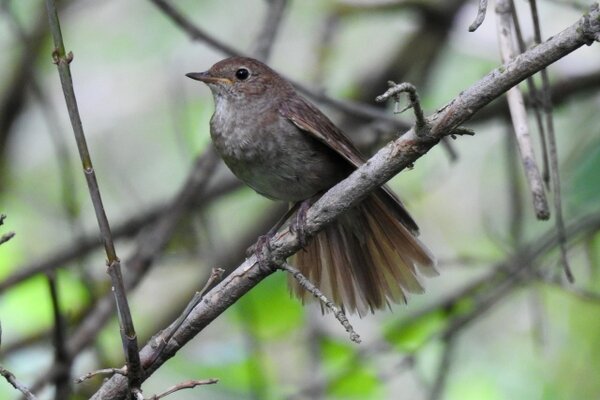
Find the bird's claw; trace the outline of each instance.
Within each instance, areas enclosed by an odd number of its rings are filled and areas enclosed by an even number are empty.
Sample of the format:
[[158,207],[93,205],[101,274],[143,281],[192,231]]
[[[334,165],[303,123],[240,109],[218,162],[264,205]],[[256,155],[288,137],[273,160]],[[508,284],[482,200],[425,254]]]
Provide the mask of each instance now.
[[301,246],[305,247],[307,243],[306,236],[306,222],[307,212],[310,207],[311,201],[306,200],[301,203],[289,228],[290,232],[296,234]]
[[269,233],[260,236],[255,244],[248,249],[248,251],[256,256],[259,269],[271,271],[273,268],[273,263],[271,255],[272,249],[270,245],[270,240],[274,237],[274,233],[269,232]]

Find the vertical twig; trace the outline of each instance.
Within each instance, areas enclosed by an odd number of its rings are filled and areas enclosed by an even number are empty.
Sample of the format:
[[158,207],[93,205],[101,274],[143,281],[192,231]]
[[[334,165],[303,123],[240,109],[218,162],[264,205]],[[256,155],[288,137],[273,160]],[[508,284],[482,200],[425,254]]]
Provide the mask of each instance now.
[[66,53],[61,31],[55,0],[46,0],[49,22],[55,48],[53,54],[54,61],[57,66],[70,119],[89,190],[107,257],[108,272],[111,278],[118,314],[121,331],[121,335],[127,366],[129,387],[132,392],[138,392],[141,382],[142,370],[139,355],[137,339],[124,287],[119,260],[116,253],[108,220],[104,209],[98,184],[87,145],[74,91],[69,64],[73,57],[72,52]]
[[[519,149],[525,171],[532,195],[533,204],[537,219],[547,220],[550,216],[550,213],[544,189],[544,186],[536,162],[527,122],[527,116],[524,104],[523,96],[518,86],[516,86],[507,91],[507,98]],[[506,65],[514,56],[511,30],[511,14],[509,0],[498,0],[496,6],[498,33],[502,60]]]
[[[542,157],[542,177],[547,187],[549,187],[550,180],[549,173],[548,148],[546,138],[545,128],[542,120],[542,116],[540,110],[540,95],[532,76],[529,76],[526,81],[529,92],[530,106],[533,109],[540,138]],[[515,32],[520,53],[522,53],[527,49],[522,34],[514,0],[510,0],[511,12],[514,24]]]
[[[565,275],[570,283],[574,283],[574,278],[568,260],[566,243],[567,241],[562,210],[561,192],[557,149],[556,138],[553,120],[550,86],[547,69],[545,68],[541,70],[542,84],[542,102],[548,134],[548,144],[550,167],[550,175],[552,183],[555,217],[555,221],[558,237],[561,260]],[[535,42],[537,44],[541,43],[541,29],[535,0],[529,0],[534,27]]]

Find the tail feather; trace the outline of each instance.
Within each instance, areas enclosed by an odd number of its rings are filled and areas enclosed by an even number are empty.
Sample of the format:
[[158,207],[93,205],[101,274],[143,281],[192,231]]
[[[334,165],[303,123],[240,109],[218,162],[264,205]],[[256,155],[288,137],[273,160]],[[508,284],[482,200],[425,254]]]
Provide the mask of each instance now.
[[[337,304],[341,304],[347,310],[362,315],[384,307],[390,303],[406,302],[408,293],[422,293],[424,289],[418,275],[431,276],[437,275],[434,258],[429,251],[416,237],[414,227],[405,225],[398,217],[398,211],[391,207],[403,207],[383,189],[365,199],[360,205],[341,216],[312,239],[305,248],[296,255],[296,263],[299,270]],[[310,298],[310,294],[303,290],[292,277],[289,283],[293,292],[304,301]]]

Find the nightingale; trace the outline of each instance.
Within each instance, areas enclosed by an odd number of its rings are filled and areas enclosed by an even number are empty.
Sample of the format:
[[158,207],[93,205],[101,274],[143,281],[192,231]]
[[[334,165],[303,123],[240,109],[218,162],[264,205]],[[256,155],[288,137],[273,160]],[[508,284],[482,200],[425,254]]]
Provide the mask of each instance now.
[[[205,83],[211,89],[216,109],[210,121],[210,134],[217,152],[235,175],[258,193],[268,198],[297,204],[306,204],[343,179],[366,160],[349,139],[316,107],[296,92],[291,83],[260,61],[245,57],[231,57],[218,62],[205,72],[187,73],[188,77]],[[342,215],[308,241],[304,249],[296,254],[294,263],[301,272],[335,302],[348,311],[362,315],[387,306],[391,303],[406,302],[407,294],[424,292],[419,277],[437,275],[434,258],[426,247],[417,239],[418,227],[397,197],[386,185],[374,191],[359,204]],[[312,297],[290,277],[290,290],[304,301]]]

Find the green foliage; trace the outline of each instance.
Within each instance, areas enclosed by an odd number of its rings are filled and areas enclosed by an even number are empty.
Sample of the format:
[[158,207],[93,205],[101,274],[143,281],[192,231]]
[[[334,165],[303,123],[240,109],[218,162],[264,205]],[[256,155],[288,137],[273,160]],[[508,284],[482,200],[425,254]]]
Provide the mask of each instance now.
[[283,273],[277,273],[262,282],[238,301],[233,307],[234,313],[227,313],[231,316],[253,335],[263,340],[277,339],[301,327],[303,322],[304,309],[298,300],[291,298],[286,282],[287,276]]
[[596,145],[588,146],[580,157],[572,177],[569,183],[569,187],[567,191],[571,204],[574,209],[587,208],[593,207],[597,209],[600,199],[600,143],[596,143]]
[[546,364],[548,394],[557,393],[559,398],[573,398],[586,399],[596,398],[600,390],[600,381],[591,378],[590,371],[600,371],[600,348],[597,343],[600,336],[600,313],[597,302],[583,301],[574,296],[553,288],[547,292],[550,294],[550,306],[555,303],[556,307],[555,313],[560,313],[559,317],[560,325],[555,327],[556,332],[561,332],[556,338],[555,346],[557,360],[550,364]]
[[257,357],[251,357],[240,361],[209,365],[202,365],[196,368],[196,372],[197,376],[214,377],[219,377],[219,390],[238,392],[241,395],[252,390],[266,395],[266,399],[274,398],[267,393],[272,382],[267,377],[265,366]]
[[405,323],[394,321],[384,328],[384,337],[400,351],[407,352],[412,352],[418,350],[430,340],[434,334],[442,331],[450,319],[467,313],[473,308],[474,304],[471,298],[465,298],[454,304],[451,310],[437,309]]
[[24,335],[33,333],[51,325],[52,321],[52,311],[48,293],[49,293],[48,286],[45,276],[39,275],[20,284],[4,295],[0,303],[0,314],[2,318],[3,334],[5,337],[15,335]]
[[434,311],[406,324],[399,325],[395,320],[392,326],[385,329],[385,338],[399,350],[408,352],[417,350],[430,338],[432,334],[444,326],[446,317],[442,311]]
[[497,385],[494,381],[492,376],[486,373],[482,373],[475,375],[471,375],[467,378],[457,381],[452,382],[448,391],[448,400],[459,400],[502,400],[506,398],[502,396],[502,394]]
[[358,357],[358,347],[346,340],[337,340],[330,338],[326,338],[321,341],[321,348],[324,367],[327,375],[337,377],[331,381],[327,389],[328,398],[340,398],[351,399],[355,398],[366,399],[371,399],[380,398],[381,390],[381,386],[375,370],[365,360]]

